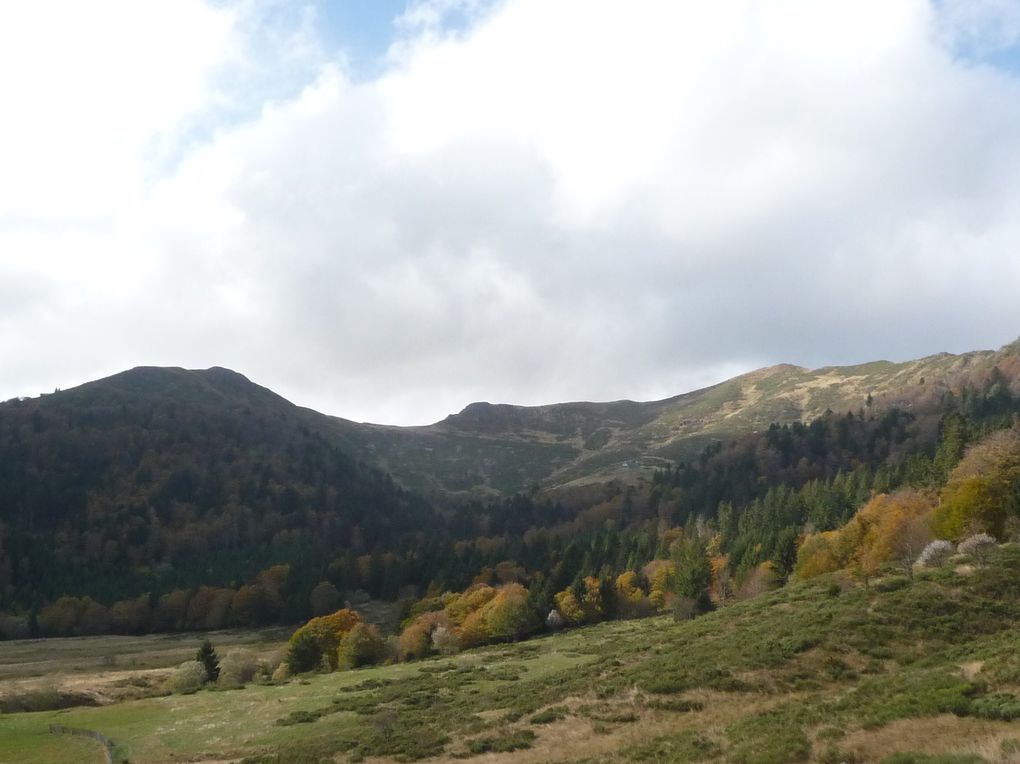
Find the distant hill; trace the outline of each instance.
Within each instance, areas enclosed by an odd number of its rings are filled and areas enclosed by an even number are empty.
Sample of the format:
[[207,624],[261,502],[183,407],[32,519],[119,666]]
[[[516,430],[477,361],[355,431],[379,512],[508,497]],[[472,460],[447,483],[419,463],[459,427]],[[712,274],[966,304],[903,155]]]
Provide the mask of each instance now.
[[1020,390],[1020,344],[1019,340],[997,351],[979,351],[956,355],[945,353],[902,363],[879,361],[853,366],[810,369],[781,364],[742,375],[710,387],[658,401],[597,403],[577,402],[532,407],[475,403],[435,424],[422,427],[391,427],[336,420],[338,430],[348,447],[392,474],[400,482],[419,491],[445,493],[461,492],[499,494],[534,488],[561,489],[614,480],[631,483],[674,460],[695,456],[709,443],[729,440],[746,433],[767,429],[770,424],[813,420],[825,413],[900,408],[909,411],[937,410],[947,395],[960,395],[965,386],[981,387],[996,369],[1011,390]]

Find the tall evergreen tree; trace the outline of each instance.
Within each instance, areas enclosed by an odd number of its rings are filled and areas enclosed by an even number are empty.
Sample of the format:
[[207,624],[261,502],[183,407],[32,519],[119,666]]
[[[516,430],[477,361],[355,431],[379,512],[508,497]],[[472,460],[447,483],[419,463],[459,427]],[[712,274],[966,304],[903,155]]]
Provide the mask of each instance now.
[[694,615],[706,612],[712,608],[708,591],[711,581],[711,565],[704,545],[697,535],[689,534],[676,544],[673,551],[674,577],[673,588],[679,602],[690,606]]
[[219,661],[215,650],[210,640],[206,639],[203,642],[196,656],[196,660],[203,665],[207,677],[209,681],[216,681],[220,673]]

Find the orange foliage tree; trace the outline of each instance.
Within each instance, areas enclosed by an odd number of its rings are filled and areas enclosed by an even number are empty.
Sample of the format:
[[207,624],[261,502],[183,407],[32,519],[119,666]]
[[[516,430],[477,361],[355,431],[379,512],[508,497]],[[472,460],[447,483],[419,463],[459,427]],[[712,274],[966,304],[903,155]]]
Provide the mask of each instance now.
[[809,535],[799,548],[795,571],[798,578],[806,579],[823,573],[849,568],[867,582],[886,564],[893,563],[901,567],[908,575],[912,575],[913,564],[924,547],[933,537],[930,529],[935,500],[930,494],[913,490],[904,489],[890,494],[880,494],[865,504],[843,528],[835,531]]

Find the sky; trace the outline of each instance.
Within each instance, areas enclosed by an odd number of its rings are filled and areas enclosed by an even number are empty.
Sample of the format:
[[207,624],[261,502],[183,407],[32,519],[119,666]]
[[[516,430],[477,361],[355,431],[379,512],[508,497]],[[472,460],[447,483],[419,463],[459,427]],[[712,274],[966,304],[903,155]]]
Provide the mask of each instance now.
[[1000,347],[1020,334],[1020,0],[322,0],[306,3],[277,0],[40,0],[0,6],[0,400],[49,392],[141,365],[232,368],[301,405],[354,420],[406,425],[432,423],[476,400],[522,404],[667,397],[780,361],[812,367]]

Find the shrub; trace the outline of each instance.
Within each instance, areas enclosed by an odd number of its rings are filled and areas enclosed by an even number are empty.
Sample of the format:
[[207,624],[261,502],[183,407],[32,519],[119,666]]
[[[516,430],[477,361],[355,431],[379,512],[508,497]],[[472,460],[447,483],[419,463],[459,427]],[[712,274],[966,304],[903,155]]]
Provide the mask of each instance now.
[[291,677],[291,672],[287,662],[281,662],[271,674],[271,680],[274,682],[281,682],[285,681]]
[[529,721],[533,724],[549,724],[564,718],[567,714],[567,709],[563,706],[555,706],[539,712],[533,715]]
[[565,625],[565,620],[558,610],[551,609],[545,621],[547,628],[554,630],[562,629]]
[[187,661],[177,668],[167,681],[165,689],[175,694],[191,694],[198,691],[203,686],[207,679],[207,675],[205,667],[197,661]]
[[456,634],[450,629],[441,625],[436,627],[432,634],[432,649],[437,653],[444,655],[451,655],[460,651],[460,641]]
[[954,545],[949,541],[941,539],[937,539],[930,542],[922,551],[917,560],[917,564],[923,567],[940,567],[945,564],[954,552]]
[[982,562],[986,558],[989,552],[997,546],[995,538],[986,533],[977,533],[960,542],[958,549],[959,552],[976,558]]
[[313,635],[307,632],[303,633],[299,631],[293,635],[290,641],[285,663],[291,674],[303,673],[317,669],[321,663],[322,655],[322,649],[318,642]]
[[996,693],[975,699],[971,704],[970,715],[981,718],[1005,721],[1009,721],[1020,718],[1020,698],[1007,693]]
[[259,669],[259,664],[253,654],[245,650],[236,649],[228,652],[221,663],[220,668],[219,682],[224,685],[235,686],[243,685],[251,681]]
[[536,737],[535,733],[529,730],[517,730],[506,734],[466,741],[468,749],[471,754],[511,752],[521,749],[530,748]]
[[269,654],[258,659],[256,671],[259,676],[270,679],[280,666],[285,665],[287,650],[280,650],[276,650]]
[[57,710],[81,706],[94,706],[99,704],[95,697],[86,694],[62,690],[58,689],[58,682],[54,681],[49,686],[12,693],[0,697],[0,714]]

